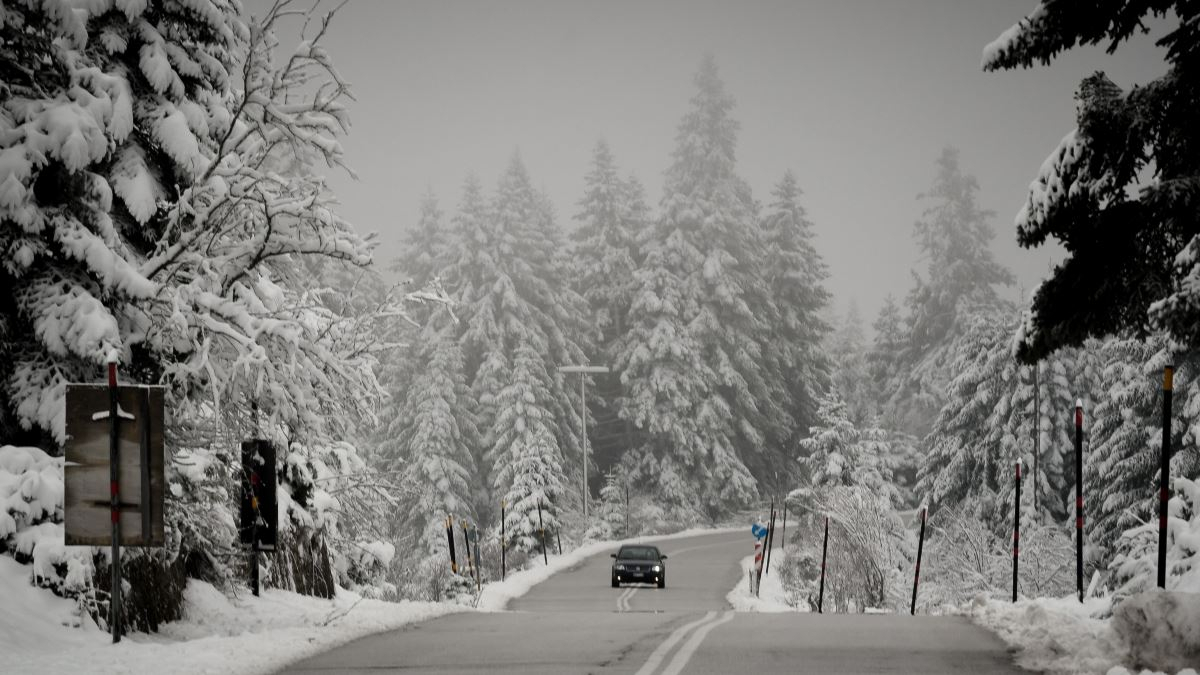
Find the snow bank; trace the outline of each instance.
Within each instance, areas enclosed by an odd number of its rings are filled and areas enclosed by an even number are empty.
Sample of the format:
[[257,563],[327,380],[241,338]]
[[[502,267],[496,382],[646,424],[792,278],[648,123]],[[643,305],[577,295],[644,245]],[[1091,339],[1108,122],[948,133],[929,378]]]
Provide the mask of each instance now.
[[490,583],[484,587],[477,604],[478,609],[489,611],[503,611],[511,600],[523,596],[536,585],[561,571],[568,570],[582,563],[588,557],[609,551],[623,544],[661,541],[685,538],[699,535],[741,531],[747,528],[738,527],[734,528],[711,529],[695,528],[672,534],[633,538],[616,541],[608,541],[588,543],[560,556],[550,556],[548,565],[540,562],[539,557],[530,559],[535,561],[532,567],[511,574],[503,581]]
[[1200,594],[1156,590],[1132,596],[1120,604],[1113,613],[1112,628],[1128,656],[1128,662],[1136,666],[1168,670],[1200,665]]
[[[748,581],[750,572],[753,566],[754,556],[750,555],[741,561],[742,574],[738,583],[725,598],[736,612],[753,612],[774,613],[799,611],[798,609],[787,604],[786,595],[779,572],[764,574],[761,579],[761,587],[757,597],[751,594]],[[783,548],[772,550],[771,567],[777,570],[776,564],[782,564],[785,555]]]
[[0,668],[5,674],[62,673],[271,673],[283,666],[368,635],[465,609],[451,604],[405,602],[391,603],[366,599],[342,590],[334,600],[324,600],[277,590],[264,590],[261,597],[229,598],[207,583],[190,580],[185,593],[184,618],[164,626],[159,634],[130,634],[116,645],[88,619],[81,623],[75,604],[29,585],[30,568],[0,555],[0,655]]
[[[1194,650],[1189,657],[1180,647],[1200,633],[1200,606],[1190,594],[1149,593],[1118,605],[1112,621],[1104,618],[1112,610],[1109,598],[1090,598],[1083,604],[1073,597],[1029,599],[1013,603],[980,596],[962,610],[975,622],[991,630],[1017,651],[1016,662],[1020,667],[1053,675],[1078,675],[1100,673],[1108,675],[1199,675],[1194,668],[1200,661]],[[1162,668],[1166,670],[1129,670],[1126,666]],[[1123,614],[1130,615],[1123,619],[1114,618]]]
[[1106,620],[1099,618],[1107,613],[1111,607],[1109,599],[1091,598],[1081,604],[1073,597],[1053,599],[1042,598],[1018,601],[1014,603],[991,599],[979,595],[966,608],[966,613],[977,623],[991,630],[1011,646],[1018,648],[1016,663],[1023,668],[1055,675],[1070,675],[1086,673],[1104,673],[1121,662],[1121,650]]

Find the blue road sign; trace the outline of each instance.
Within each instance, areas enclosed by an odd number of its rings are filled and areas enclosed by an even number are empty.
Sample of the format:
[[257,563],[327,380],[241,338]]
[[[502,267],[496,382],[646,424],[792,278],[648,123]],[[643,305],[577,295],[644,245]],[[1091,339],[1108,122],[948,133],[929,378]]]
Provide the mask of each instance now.
[[755,522],[752,526],[752,533],[756,538],[761,539],[765,537],[768,533],[768,529],[764,526]]

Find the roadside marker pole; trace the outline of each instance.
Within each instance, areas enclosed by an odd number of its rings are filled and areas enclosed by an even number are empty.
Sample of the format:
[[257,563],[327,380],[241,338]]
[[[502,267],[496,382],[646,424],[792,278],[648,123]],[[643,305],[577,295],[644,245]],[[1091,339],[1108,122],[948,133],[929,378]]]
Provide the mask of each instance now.
[[555,532],[557,545],[558,555],[562,556],[561,535],[561,528],[556,528]]
[[506,505],[503,499],[501,502],[501,525],[500,542],[501,560],[502,582],[506,576],[506,541],[505,518],[505,509]]
[[1164,367],[1163,388],[1163,427],[1161,455],[1159,494],[1159,532],[1157,558],[1157,586],[1165,589],[1166,575],[1166,563],[1170,489],[1171,415],[1173,384],[1173,364]]
[[1019,458],[1015,464],[1014,521],[1013,550],[1013,583],[1012,600],[1015,604],[1018,598],[1018,591],[1019,577],[1018,573],[1019,563],[1019,542],[1020,520],[1021,482],[1021,471],[1022,463]]
[[449,553],[451,563],[452,573],[457,574],[458,570],[455,552],[455,545],[453,531],[453,517],[448,515],[446,529],[448,541]]
[[121,533],[119,515],[120,506],[119,483],[119,409],[116,354],[109,355],[108,364],[109,411],[110,427],[110,483],[112,536],[111,551],[111,584],[109,622],[113,644],[120,642],[121,586],[120,542]]
[[782,530],[781,535],[782,543],[781,548],[786,549],[787,540],[786,539],[787,508],[787,498],[784,496],[783,503]]
[[537,505],[538,511],[539,534],[540,538],[541,546],[544,558],[544,564],[548,565],[548,554],[545,541],[545,531],[542,518],[542,504],[540,499]]
[[775,525],[776,512],[775,511],[774,501],[772,498],[770,514],[768,525],[768,529],[766,545],[766,556],[764,574],[769,573],[769,566],[771,555],[771,551],[773,548],[773,536]]
[[1083,574],[1083,552],[1084,502],[1082,492],[1082,439],[1083,417],[1082,403],[1081,399],[1077,399],[1075,413],[1075,430],[1076,516],[1076,552],[1077,574],[1077,588],[1079,601],[1083,602],[1084,597]]
[[921,564],[923,549],[923,540],[926,522],[926,508],[922,506],[921,517],[921,525],[919,535],[919,539],[917,556],[915,568],[913,590],[910,611],[910,615],[915,615],[915,610],[918,591]]
[[818,603],[818,613],[823,613],[823,597],[825,581],[828,540],[828,533],[829,521],[828,516],[825,517],[824,538],[821,568]]
[[469,577],[474,576],[473,571],[473,563],[469,537],[468,524],[465,518],[459,522],[463,532],[464,542],[464,550],[466,561],[464,568],[466,571]]

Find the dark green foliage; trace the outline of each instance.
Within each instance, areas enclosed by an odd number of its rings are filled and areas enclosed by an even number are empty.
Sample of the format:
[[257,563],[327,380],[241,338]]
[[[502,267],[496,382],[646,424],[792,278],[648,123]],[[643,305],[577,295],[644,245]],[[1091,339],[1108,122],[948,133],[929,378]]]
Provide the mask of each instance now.
[[1078,91],[1078,129],[1067,135],[1044,165],[1018,220],[1018,241],[1024,246],[1034,248],[1053,236],[1069,254],[1037,292],[1019,347],[1019,357],[1029,363],[1061,347],[1080,345],[1087,337],[1131,333],[1143,338],[1153,329],[1163,329],[1186,344],[1200,344],[1196,279],[1200,277],[1200,259],[1200,133],[1195,121],[1200,115],[1200,36],[1195,25],[1200,8],[1196,3],[1155,1],[1080,3],[1046,0],[1027,18],[987,48],[983,66],[990,71],[1050,62],[1058,53],[1076,45],[1109,42],[1109,52],[1142,28],[1143,18],[1171,13],[1180,19],[1179,26],[1157,42],[1168,49],[1166,75],[1126,93],[1100,72],[1083,80]]

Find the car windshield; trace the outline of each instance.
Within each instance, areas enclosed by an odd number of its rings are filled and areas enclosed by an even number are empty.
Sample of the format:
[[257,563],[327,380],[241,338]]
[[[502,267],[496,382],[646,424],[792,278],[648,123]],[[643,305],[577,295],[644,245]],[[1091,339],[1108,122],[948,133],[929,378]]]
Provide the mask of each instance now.
[[653,547],[623,547],[618,554],[618,558],[629,560],[659,560],[659,553],[657,549]]

